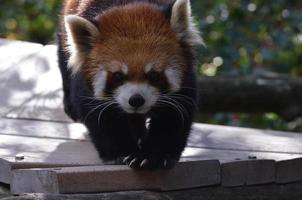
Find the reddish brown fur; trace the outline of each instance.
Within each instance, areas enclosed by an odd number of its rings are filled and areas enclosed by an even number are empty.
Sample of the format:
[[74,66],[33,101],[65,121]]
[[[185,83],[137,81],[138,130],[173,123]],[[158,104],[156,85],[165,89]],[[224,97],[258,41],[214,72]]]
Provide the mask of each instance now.
[[[90,81],[100,66],[108,66],[113,61],[117,61],[125,64],[129,67],[128,78],[130,81],[141,82],[147,80],[144,73],[146,64],[152,63],[158,71],[162,71],[170,64],[177,63],[180,67],[184,62],[176,34],[172,29],[169,21],[161,12],[157,6],[147,3],[134,3],[124,6],[116,6],[106,11],[99,16],[98,21],[100,33],[100,37],[96,43],[90,55],[86,60],[82,69],[82,73]],[[91,4],[90,0],[86,3],[75,1],[66,1],[65,12],[74,14],[83,15],[84,10]],[[183,67],[178,70],[184,70]]]
[[156,7],[150,5],[140,4],[133,4],[124,7],[120,7],[112,9],[104,13],[100,18],[99,26],[101,38],[97,42],[93,52],[92,57],[88,60],[95,60],[96,63],[107,64],[115,60],[126,64],[129,68],[129,79],[133,81],[144,81],[145,79],[144,73],[146,64],[153,63],[160,72],[172,62],[182,63],[182,58],[178,56],[181,51],[177,41],[176,34],[170,27],[169,23]]

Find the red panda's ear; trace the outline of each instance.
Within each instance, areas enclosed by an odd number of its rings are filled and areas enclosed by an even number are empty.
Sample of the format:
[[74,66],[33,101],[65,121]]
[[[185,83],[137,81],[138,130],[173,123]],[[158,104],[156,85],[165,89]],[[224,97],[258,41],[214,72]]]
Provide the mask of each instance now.
[[87,54],[91,51],[93,42],[99,37],[99,31],[95,25],[91,22],[79,16],[73,15],[68,15],[66,16],[65,17],[65,27],[67,35],[67,44],[69,45],[70,57],[68,64],[68,65],[72,70],[73,73],[79,71]]
[[183,41],[184,41],[190,45],[198,45],[202,44],[203,45],[204,43],[199,33],[199,32],[194,26],[192,21],[191,10],[190,0],[176,0],[172,8],[170,23],[172,27],[176,32],[179,39]]

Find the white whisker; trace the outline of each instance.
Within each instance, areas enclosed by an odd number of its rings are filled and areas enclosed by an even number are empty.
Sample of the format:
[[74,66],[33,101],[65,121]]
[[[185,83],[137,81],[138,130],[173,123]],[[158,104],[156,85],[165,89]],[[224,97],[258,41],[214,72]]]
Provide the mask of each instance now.
[[91,114],[99,108],[103,106],[109,104],[107,103],[112,103],[110,102],[104,102],[100,104],[95,107],[89,111],[85,117],[84,122],[85,123],[89,115]]
[[171,102],[161,99],[159,99],[158,102],[162,103],[169,106],[173,109],[178,112],[181,118],[183,128],[184,126],[184,117],[182,111],[178,106]]
[[103,108],[99,113],[98,118],[98,124],[100,127],[100,122],[101,116],[104,111],[112,105],[117,103],[116,102],[112,102],[110,103]]

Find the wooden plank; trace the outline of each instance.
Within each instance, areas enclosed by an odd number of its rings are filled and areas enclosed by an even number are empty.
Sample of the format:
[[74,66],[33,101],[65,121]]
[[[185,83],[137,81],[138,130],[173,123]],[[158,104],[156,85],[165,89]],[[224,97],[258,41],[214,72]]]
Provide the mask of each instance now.
[[0,52],[2,59],[0,57],[0,69],[1,73],[0,78],[1,82],[0,87],[2,94],[0,98],[0,115],[4,116],[5,115],[12,110],[17,109],[21,105],[28,101],[36,95],[46,91],[55,91],[61,88],[61,79],[57,65],[56,46],[52,45],[43,46],[37,44],[21,42],[11,42],[3,41],[4,44],[0,46]]
[[194,189],[186,190],[169,191],[165,192],[139,191],[130,191],[116,192],[104,193],[82,194],[36,194],[38,193],[30,194],[24,194],[20,196],[11,197],[3,200],[73,200],[96,200],[94,199],[103,200],[142,200],[140,199],[149,200],[218,200],[269,200],[301,200],[302,192],[302,182],[296,182],[298,183],[284,184],[273,184],[252,186],[246,187],[247,186],[237,187],[203,187]]
[[123,192],[104,193],[94,194],[74,194],[70,195],[62,194],[40,194],[36,193],[32,194],[23,194],[19,196],[14,196],[3,199],[4,200],[172,200],[171,198],[164,194],[158,192],[144,191],[125,191]]
[[[55,45],[48,45],[46,46],[39,46],[35,52],[31,54],[23,56],[17,57],[13,57],[19,59],[17,63],[13,62],[14,67],[10,68],[6,67],[5,73],[1,73],[0,79],[4,84],[0,85],[0,88],[2,92],[1,98],[0,105],[2,116],[7,116],[7,114],[12,112],[16,109],[32,99],[42,94],[49,94],[50,92],[60,90],[62,86],[61,76],[57,64],[57,58],[56,54],[57,48]],[[22,52],[26,52],[26,44],[25,49],[19,46],[19,49],[22,49]],[[9,65],[11,63],[4,60],[5,66]],[[4,46],[2,51],[7,51],[6,46]],[[8,44],[14,46],[14,42]],[[18,51],[18,49],[16,46],[14,51]],[[30,44],[27,48],[31,48]],[[33,45],[34,50],[35,45]],[[35,117],[34,115],[31,116]]]
[[[42,45],[33,43],[23,42],[15,42],[7,40],[0,39],[0,89],[1,93],[0,98],[0,116],[2,116],[10,110],[17,107],[24,102],[29,99],[33,96],[32,90],[35,84],[33,79],[28,79],[25,75],[24,67],[28,65],[33,62],[35,56],[43,47]],[[21,74],[21,64],[23,69]]]
[[27,42],[21,41],[17,41],[2,39],[0,37],[0,71],[2,72],[6,72],[4,71],[9,70],[15,66],[18,65],[29,57],[36,54],[37,53],[43,48],[43,45],[36,43]]
[[181,162],[176,165],[176,167],[170,170],[161,172],[160,177],[161,177],[160,190],[164,191],[171,190],[183,189],[194,188],[204,186],[216,185],[220,184],[221,179],[220,170],[220,162],[216,159],[209,160],[205,159],[197,159],[199,160],[191,161]]
[[240,150],[231,150],[204,148],[198,148],[186,147],[183,153],[182,154],[181,160],[184,161],[189,161],[201,159],[217,159],[222,163],[228,163],[240,161],[251,160],[270,160],[281,161],[294,159],[298,158],[302,158],[301,154],[276,153],[256,151]]
[[302,180],[302,158],[296,158],[298,159],[285,160],[277,162],[276,169],[276,182],[279,183],[288,183]]
[[[11,164],[12,168],[28,164],[38,167],[51,164],[51,166],[76,164],[81,165],[78,163],[94,165],[97,159],[97,154],[93,146],[89,141],[60,139],[46,138],[39,138],[22,136],[12,135],[1,135],[0,148],[0,156],[7,162]],[[195,160],[218,159],[223,163],[235,161],[239,159],[243,160],[247,160],[250,155],[256,156],[259,159],[268,159],[273,158],[277,160],[283,160],[301,157],[300,155],[290,154],[284,154],[261,152],[235,151],[218,150],[199,148],[191,148],[187,147],[182,156],[183,161]],[[22,154],[26,157],[21,161],[15,161],[15,155]],[[72,152],[80,152],[77,154]]]
[[221,166],[221,177],[222,183],[221,181],[222,186],[232,186],[253,185],[260,184],[271,183],[275,181],[275,161],[271,160],[251,160],[247,161],[240,161],[227,163],[223,163]]
[[[3,135],[29,136],[34,137],[51,138],[83,140],[87,140],[88,136],[87,129],[82,124],[78,123],[62,123],[43,121],[28,120],[20,119],[16,119],[0,118],[0,136]],[[0,148],[1,146],[1,140],[0,142]]]
[[2,94],[0,97],[0,116],[5,116],[15,118],[23,118],[47,120],[70,122],[71,120],[67,117],[63,111],[62,106],[61,76],[58,68],[56,52],[58,48],[54,45],[50,45],[42,46],[43,45],[28,42],[12,41],[0,39],[0,83],[1,81],[0,88]]
[[[257,185],[253,186],[227,187],[211,187],[197,188],[192,190],[180,191],[171,191],[160,194],[167,195],[170,200],[215,200],[301,200],[302,194],[302,182],[297,182],[299,183],[295,183],[283,185],[277,184]],[[113,197],[109,199],[114,199]],[[48,200],[47,198],[44,200]]]
[[247,128],[242,128],[223,126],[212,125],[202,124],[194,124],[191,136],[189,139],[189,146],[194,147],[203,147],[216,149],[235,150],[243,150],[260,152],[283,153],[302,154],[302,136],[301,134],[286,132],[276,131],[262,130]]
[[[85,165],[93,165],[101,163],[98,158],[95,150],[90,142],[64,141],[61,143],[56,145],[61,147],[56,151],[50,150],[56,148],[51,146],[46,148],[48,151],[43,152],[38,148],[36,148],[30,153],[26,147],[27,151],[15,151],[10,157],[6,157],[6,159],[0,159],[0,167],[2,170],[0,173],[0,181],[7,183],[10,183],[10,177],[12,169],[42,167],[72,166]],[[239,157],[242,160],[247,160],[251,152],[239,151],[212,150],[210,149],[193,149],[187,148],[183,154],[182,161],[189,161],[208,160],[219,159],[220,162],[230,164],[234,168],[242,168],[244,174],[247,169],[244,165],[240,165],[240,162],[236,161]],[[274,158],[282,160],[299,157],[299,155],[269,153],[257,152],[252,155],[256,155],[258,159],[267,159]],[[16,161],[14,156],[21,152],[25,157],[25,159],[21,161]],[[71,152],[78,152],[78,149],[82,149],[80,153],[74,154]],[[48,141],[48,144],[56,146],[51,141]],[[259,180],[257,183],[253,182],[248,182],[248,184],[258,184]],[[251,171],[258,165],[252,165]],[[268,179],[263,176],[265,182]],[[264,163],[269,166],[270,163]],[[245,184],[245,182],[241,182],[241,184]],[[41,144],[43,143],[39,142],[37,143]],[[39,152],[35,152],[36,149]]]
[[36,192],[43,193],[85,193],[111,191],[136,190],[148,189],[149,190],[172,190],[192,188],[203,186],[216,185],[220,183],[220,171],[219,162],[215,160],[204,161],[186,162],[178,163],[171,171],[153,171],[133,170],[126,166],[118,165],[79,167],[72,167],[56,169],[34,169],[14,170],[11,187],[13,194],[28,193]]
[[[2,159],[0,163],[1,172],[0,175],[0,182],[10,183],[10,178],[11,170],[21,168],[44,167],[69,166],[88,165],[101,164],[101,162],[98,158],[97,153],[93,146],[89,141],[78,140],[60,139],[58,135],[54,138],[49,137],[44,139],[41,135],[42,134],[36,133],[34,137],[22,136],[15,135],[10,133],[9,128],[7,128],[7,135],[1,135],[0,148],[0,156]],[[223,163],[229,163],[239,159],[243,160],[247,160],[252,156],[256,156],[257,159],[266,159],[285,160],[302,157],[300,154],[274,153],[266,152],[257,152],[229,150],[224,150],[201,148],[197,148],[187,147],[183,154],[181,159],[182,161],[207,160],[218,159]],[[31,128],[24,125],[15,134],[22,133],[20,132],[26,133],[27,132],[22,130],[28,130],[28,134],[36,132],[31,130]],[[15,160],[16,154],[24,154],[24,160]],[[48,129],[58,133],[61,130],[60,128]],[[37,133],[40,128],[43,136],[43,125],[38,126]]]
[[0,199],[5,198],[3,197],[7,197],[11,195],[9,186],[5,184],[0,183]]
[[49,121],[62,122],[72,122],[72,120],[65,114],[63,106],[63,93],[61,89],[57,89],[57,90],[44,93],[37,95],[16,109],[7,114],[6,117],[13,118],[32,119],[36,119]]
[[[93,146],[89,141],[77,140],[58,139],[48,138],[42,138],[22,136],[10,135],[1,135],[0,148],[0,182],[6,183],[10,183],[11,179],[11,171],[14,169],[26,168],[41,167],[72,166],[91,165],[95,165],[103,163],[99,158],[97,153]],[[20,160],[15,159],[17,154],[22,154],[25,158]]]

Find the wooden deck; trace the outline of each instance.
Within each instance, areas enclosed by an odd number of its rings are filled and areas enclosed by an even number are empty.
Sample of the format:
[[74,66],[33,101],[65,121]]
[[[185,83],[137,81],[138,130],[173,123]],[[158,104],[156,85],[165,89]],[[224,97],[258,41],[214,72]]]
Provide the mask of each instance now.
[[[227,194],[230,186],[233,192],[237,190],[248,190],[271,188],[275,191],[283,187],[282,191],[302,198],[302,190],[297,182],[302,181],[302,135],[294,133],[210,125],[206,124],[194,124],[188,145],[183,154],[180,162],[172,171],[138,171],[130,170],[127,166],[104,164],[98,157],[93,146],[89,141],[85,127],[80,124],[72,123],[62,110],[62,94],[60,77],[56,62],[56,47],[52,45],[44,46],[38,44],[0,40],[0,158],[0,183],[10,184],[11,193],[15,194],[28,193],[48,193],[50,199],[63,199],[84,198],[86,195],[72,196],[59,194],[93,193],[138,190],[142,192],[109,193],[99,194],[93,198],[86,194],[87,199],[106,198],[114,194],[122,196],[126,199],[137,199],[142,196],[146,199],[188,199],[187,193],[193,195],[211,193]],[[147,192],[143,190],[162,191],[166,191],[161,193]],[[39,198],[38,195],[31,195],[32,199]],[[180,189],[185,192],[172,192]],[[291,194],[290,189],[296,193]],[[50,194],[55,195],[50,198]]]

